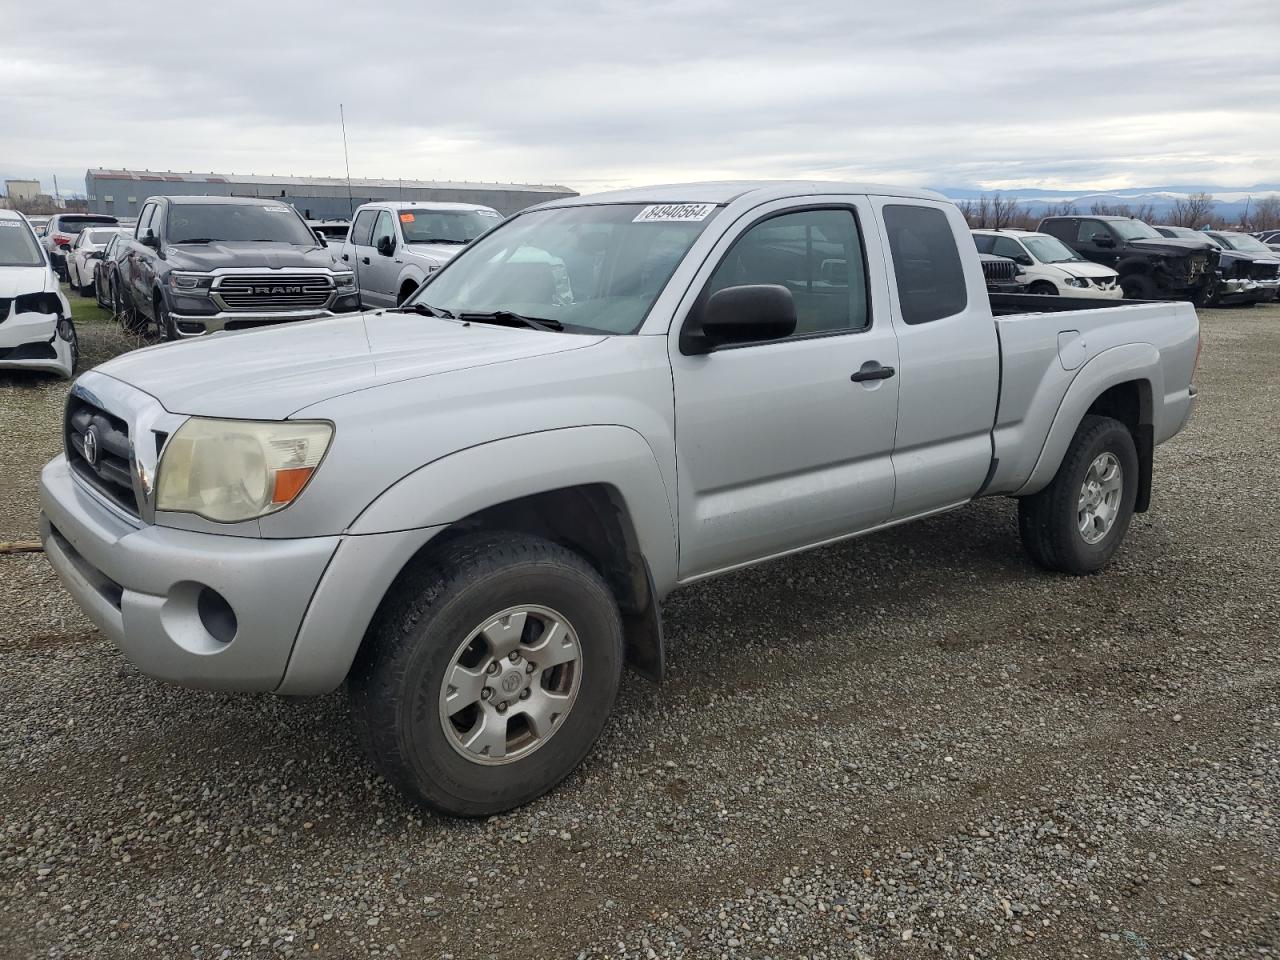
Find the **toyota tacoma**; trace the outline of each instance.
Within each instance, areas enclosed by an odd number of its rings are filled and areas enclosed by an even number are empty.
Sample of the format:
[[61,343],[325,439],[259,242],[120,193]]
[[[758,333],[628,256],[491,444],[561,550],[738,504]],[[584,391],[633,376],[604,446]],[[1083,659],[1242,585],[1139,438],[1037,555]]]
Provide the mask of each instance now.
[[1179,431],[1193,412],[1200,329],[1192,306],[987,293],[979,257],[959,209],[934,192],[838,183],[782,182],[656,186],[551,202],[518,214],[463,249],[401,306],[309,324],[153,347],[120,357],[78,378],[65,407],[65,450],[42,471],[42,536],[50,563],[93,621],[146,674],[193,687],[303,695],[347,686],[361,738],[378,770],[414,800],[457,815],[489,815],[537,798],[575,770],[606,725],[625,662],[657,681],[665,668],[661,602],[673,590],[735,569],[961,507],[981,497],[1016,497],[1021,539],[1033,562],[1051,571],[1088,575],[1106,566],[1153,495],[1153,448]]

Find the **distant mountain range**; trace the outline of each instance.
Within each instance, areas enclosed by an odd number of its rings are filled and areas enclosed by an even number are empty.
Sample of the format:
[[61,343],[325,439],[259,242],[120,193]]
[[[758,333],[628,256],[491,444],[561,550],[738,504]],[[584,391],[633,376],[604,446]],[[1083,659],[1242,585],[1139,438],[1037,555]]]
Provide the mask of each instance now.
[[1219,185],[1195,184],[1143,187],[1115,190],[1084,189],[1078,190],[1054,190],[1038,188],[1022,188],[1003,190],[988,190],[960,187],[934,188],[954,201],[974,200],[999,194],[1003,199],[1016,199],[1034,215],[1051,206],[1071,201],[1081,213],[1088,213],[1094,204],[1113,207],[1124,205],[1134,208],[1150,204],[1156,211],[1158,217],[1172,208],[1175,201],[1196,193],[1208,193],[1216,199],[1214,214],[1228,220],[1237,219],[1245,212],[1247,207],[1262,197],[1280,193],[1280,183],[1263,183],[1248,187],[1224,187]]

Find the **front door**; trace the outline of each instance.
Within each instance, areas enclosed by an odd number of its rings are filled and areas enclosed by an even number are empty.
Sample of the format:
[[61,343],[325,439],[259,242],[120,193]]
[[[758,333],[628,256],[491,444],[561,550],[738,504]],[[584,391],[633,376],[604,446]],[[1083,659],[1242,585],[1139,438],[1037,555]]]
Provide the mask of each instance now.
[[[897,342],[887,309],[882,261],[865,253],[864,231],[872,221],[864,198],[840,197],[796,211],[793,200],[766,204],[741,219],[717,244],[677,315],[670,341],[674,380],[680,540],[680,574],[682,581],[867,529],[888,518],[894,494],[892,457],[899,379],[880,368],[897,368]],[[680,354],[678,333],[698,295],[706,296],[727,286],[774,283],[788,288],[796,303],[798,325],[792,337],[724,348],[705,355]],[[870,248],[879,249],[872,225]]]

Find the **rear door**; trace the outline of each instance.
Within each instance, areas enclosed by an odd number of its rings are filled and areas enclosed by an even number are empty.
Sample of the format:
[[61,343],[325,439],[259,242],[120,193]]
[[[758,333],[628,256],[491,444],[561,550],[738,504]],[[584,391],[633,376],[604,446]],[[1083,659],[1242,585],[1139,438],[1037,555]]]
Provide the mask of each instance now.
[[[717,243],[678,309],[669,344],[675,391],[681,578],[685,580],[871,528],[888,518],[895,481],[891,462],[899,384],[895,376],[853,382],[852,376],[875,366],[895,368],[898,359],[876,229],[865,197],[816,198],[799,210],[794,200],[767,203],[746,214]],[[726,347],[705,355],[682,355],[678,336],[685,322],[693,322],[697,300],[727,286],[777,283],[792,291],[799,321],[794,334],[784,339]]]
[[873,205],[886,242],[893,293],[893,318],[900,361],[897,430],[892,460],[896,486],[891,518],[900,519],[963,502],[979,492],[991,465],[993,428],[999,385],[999,346],[980,264],[974,252],[962,258],[956,238],[969,236],[961,213],[951,203],[893,198],[873,198]]

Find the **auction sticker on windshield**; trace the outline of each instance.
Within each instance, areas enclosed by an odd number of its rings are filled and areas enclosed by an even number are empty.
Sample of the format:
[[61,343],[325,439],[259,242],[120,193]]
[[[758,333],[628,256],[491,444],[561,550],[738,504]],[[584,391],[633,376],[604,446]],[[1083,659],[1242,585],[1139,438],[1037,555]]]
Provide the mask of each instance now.
[[699,221],[703,220],[715,210],[715,204],[707,203],[673,203],[647,206],[636,215],[632,222],[676,222]]

